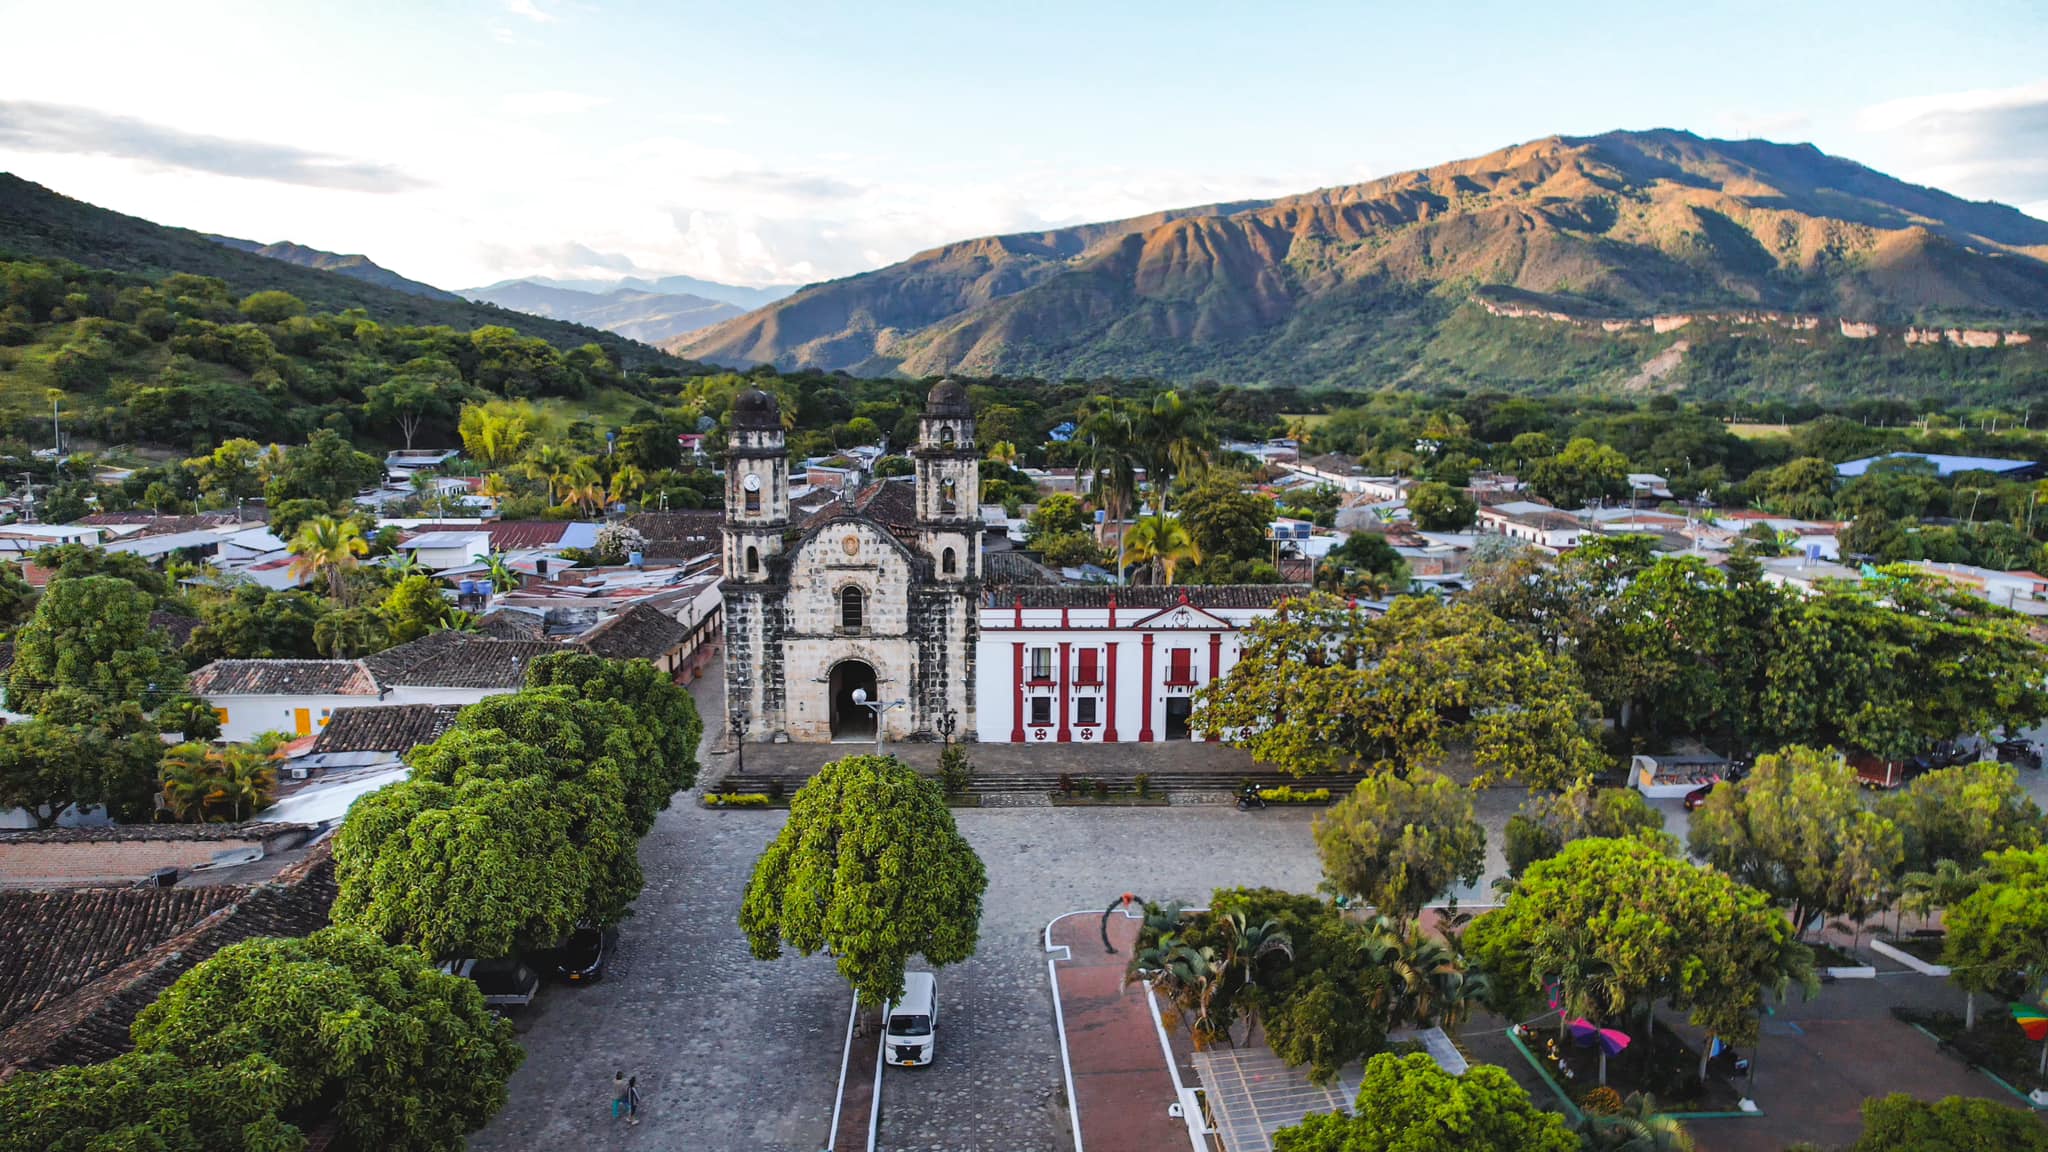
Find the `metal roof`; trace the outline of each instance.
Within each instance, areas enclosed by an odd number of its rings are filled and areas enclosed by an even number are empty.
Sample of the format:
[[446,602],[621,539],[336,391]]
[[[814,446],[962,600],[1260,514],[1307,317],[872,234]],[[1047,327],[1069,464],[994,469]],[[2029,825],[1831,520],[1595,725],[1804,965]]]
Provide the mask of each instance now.
[[2034,467],[2036,462],[2023,460],[1912,452],[1892,452],[1884,455],[1856,460],[1837,465],[1835,470],[1840,477],[1859,477],[1878,461],[1897,458],[1916,458],[1926,460],[1934,464],[1939,476],[1944,477],[1967,471],[1981,471],[1999,473],[2020,471]]

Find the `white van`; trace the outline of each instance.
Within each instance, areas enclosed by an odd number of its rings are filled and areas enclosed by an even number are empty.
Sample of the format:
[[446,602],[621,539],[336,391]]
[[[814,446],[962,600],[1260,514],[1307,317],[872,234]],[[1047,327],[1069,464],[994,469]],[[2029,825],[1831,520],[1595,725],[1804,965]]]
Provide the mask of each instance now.
[[903,1066],[929,1065],[934,1057],[936,1028],[938,1021],[935,976],[929,972],[906,972],[902,995],[885,1006],[883,1047],[885,1062]]

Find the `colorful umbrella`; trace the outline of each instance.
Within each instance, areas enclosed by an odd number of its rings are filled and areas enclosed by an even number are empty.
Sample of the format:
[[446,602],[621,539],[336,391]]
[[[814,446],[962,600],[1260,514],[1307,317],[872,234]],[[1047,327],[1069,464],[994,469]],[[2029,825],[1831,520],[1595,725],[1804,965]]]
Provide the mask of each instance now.
[[2030,1041],[2048,1041],[2048,1013],[2044,1013],[2041,1009],[2022,1004],[2013,1004],[2011,1008],[2012,1015]]
[[1567,1023],[1567,1034],[1582,1047],[1588,1047],[1597,1042],[1608,1055],[1617,1055],[1629,1046],[1630,1038],[1624,1033],[1617,1030],[1601,1028],[1582,1017]]

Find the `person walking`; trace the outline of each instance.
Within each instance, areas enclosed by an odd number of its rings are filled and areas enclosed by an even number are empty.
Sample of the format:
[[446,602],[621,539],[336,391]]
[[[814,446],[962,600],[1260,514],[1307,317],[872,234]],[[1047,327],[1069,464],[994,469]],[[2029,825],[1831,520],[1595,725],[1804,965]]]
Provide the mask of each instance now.
[[629,1126],[637,1126],[640,1122],[637,1115],[640,1103],[640,1097],[637,1087],[637,1075],[628,1078],[626,1090],[626,1107]]
[[614,1091],[611,1113],[614,1120],[628,1114],[631,1086],[623,1071],[619,1070],[615,1074],[613,1085]]

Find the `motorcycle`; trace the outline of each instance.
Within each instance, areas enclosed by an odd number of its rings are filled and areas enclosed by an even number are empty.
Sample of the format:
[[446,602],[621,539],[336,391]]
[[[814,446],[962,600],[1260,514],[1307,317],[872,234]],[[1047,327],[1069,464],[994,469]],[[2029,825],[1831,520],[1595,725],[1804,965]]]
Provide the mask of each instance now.
[[1262,810],[1268,806],[1256,786],[1247,786],[1237,795],[1236,806],[1239,811]]

